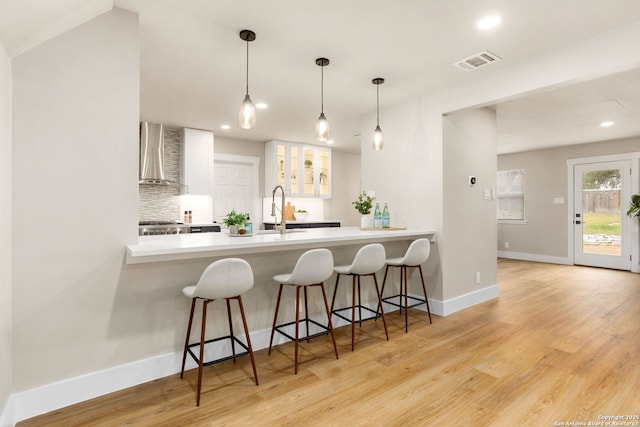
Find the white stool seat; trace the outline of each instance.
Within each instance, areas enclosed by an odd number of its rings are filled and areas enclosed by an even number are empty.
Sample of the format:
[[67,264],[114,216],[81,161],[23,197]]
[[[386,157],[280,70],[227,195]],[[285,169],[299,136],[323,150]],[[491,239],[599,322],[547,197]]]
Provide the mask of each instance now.
[[[315,249],[304,252],[298,259],[292,273],[288,274],[280,274],[273,276],[273,280],[280,284],[271,334],[268,354],[271,353],[275,331],[295,342],[294,373],[297,374],[298,369],[298,345],[300,340],[306,340],[321,335],[331,334],[336,358],[338,358],[337,348],[331,320],[331,316],[327,301],[323,282],[332,276],[334,267],[332,253],[327,249]],[[323,299],[327,317],[327,325],[323,325],[308,317],[307,287],[321,287]],[[295,321],[281,324],[276,324],[284,285],[296,286],[295,315]],[[304,318],[300,320],[300,288],[304,288],[304,303],[305,313]],[[300,338],[299,331],[299,324],[302,320],[306,326],[306,336]],[[292,336],[285,332],[283,328],[295,324],[295,335]],[[316,334],[310,334],[310,323],[316,326],[323,331]]]
[[[353,352],[355,345],[355,309],[358,308],[359,322],[361,326],[363,320],[377,319],[380,315],[382,317],[386,338],[388,341],[388,334],[382,306],[382,300],[375,273],[384,267],[385,263],[385,249],[381,244],[377,243],[361,247],[356,254],[353,261],[350,265],[338,266],[334,267],[334,270],[337,274],[336,283],[332,300],[331,309],[331,313],[351,323],[351,346]],[[360,292],[361,276],[373,276],[376,292],[378,299],[378,307],[375,311],[361,304]],[[352,302],[351,307],[347,307],[334,309],[339,281],[341,275],[352,275]],[[363,309],[376,315],[363,319],[362,312]],[[342,316],[342,312],[351,308],[351,317]],[[356,288],[358,296],[358,302],[356,305]]]
[[[258,385],[258,379],[254,357],[242,302],[241,295],[253,287],[254,279],[250,265],[244,260],[237,258],[229,258],[216,261],[208,266],[202,274],[197,284],[184,287],[183,294],[192,300],[191,308],[184,348],[181,374],[183,378],[187,354],[191,355],[198,365],[197,405],[199,406],[200,400],[203,366],[227,360],[232,358],[235,362],[236,357],[248,354],[250,355],[256,385]],[[205,341],[207,305],[217,299],[227,299],[227,311],[229,322],[229,335]],[[231,341],[232,356],[204,362],[204,348],[206,344],[227,339]],[[246,345],[234,335],[231,319],[230,299],[237,299],[245,333]],[[189,344],[190,336],[196,301],[200,299],[203,303],[201,323],[201,336],[199,343]],[[247,351],[240,353],[236,353],[235,348],[236,343]],[[190,349],[199,345],[199,357]]]
[[[400,293],[390,297],[382,298],[383,302],[399,307],[401,312],[404,307],[405,313],[405,332],[408,332],[408,308],[414,307],[422,304],[426,304],[429,320],[431,324],[432,322],[427,293],[421,265],[426,262],[430,254],[430,241],[425,238],[421,238],[412,242],[403,257],[391,258],[386,260],[386,266],[381,293],[384,294],[384,290],[389,267],[396,267],[400,268]],[[408,268],[418,268],[420,275],[424,297],[425,299],[408,295],[408,283],[407,285]],[[408,299],[418,302],[411,305],[409,305]],[[400,299],[398,303],[391,301],[397,298]],[[404,297],[404,305],[402,302]]]

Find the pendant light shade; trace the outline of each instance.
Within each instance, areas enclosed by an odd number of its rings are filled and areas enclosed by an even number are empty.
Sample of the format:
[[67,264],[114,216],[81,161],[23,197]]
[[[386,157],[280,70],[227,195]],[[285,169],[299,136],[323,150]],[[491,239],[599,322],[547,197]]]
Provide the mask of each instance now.
[[249,42],[254,41],[256,37],[255,33],[250,30],[242,30],[239,34],[241,39],[246,42],[246,93],[239,110],[239,124],[242,129],[251,129],[255,126],[256,116],[256,109],[249,95],[248,87],[249,87],[248,81],[249,69]]
[[376,85],[376,127],[374,131],[373,146],[374,150],[378,151],[383,149],[384,145],[384,141],[382,131],[379,124],[379,86],[384,83],[384,78],[376,78],[372,80],[372,84]]
[[316,123],[316,127],[315,132],[317,141],[325,142],[330,139],[330,130],[328,121],[325,116],[323,110],[323,70],[324,66],[328,65],[330,61],[325,58],[316,58],[316,65],[321,66],[321,113]]

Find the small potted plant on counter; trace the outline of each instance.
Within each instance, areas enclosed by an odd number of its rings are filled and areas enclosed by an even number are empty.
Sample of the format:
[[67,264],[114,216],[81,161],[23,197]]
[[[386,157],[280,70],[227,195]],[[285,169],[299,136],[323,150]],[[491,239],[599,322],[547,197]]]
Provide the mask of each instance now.
[[225,225],[229,228],[229,234],[244,234],[244,226],[247,221],[247,216],[243,213],[237,213],[234,209],[229,213],[227,215],[223,221]]
[[360,213],[361,217],[361,228],[373,228],[373,224],[374,218],[370,215],[373,207],[373,202],[375,199],[375,197],[368,196],[365,191],[362,191],[357,200],[352,202],[356,210]]
[[309,214],[308,211],[307,211],[303,209],[300,209],[295,212],[295,219],[301,221],[306,221],[306,218],[307,220]]

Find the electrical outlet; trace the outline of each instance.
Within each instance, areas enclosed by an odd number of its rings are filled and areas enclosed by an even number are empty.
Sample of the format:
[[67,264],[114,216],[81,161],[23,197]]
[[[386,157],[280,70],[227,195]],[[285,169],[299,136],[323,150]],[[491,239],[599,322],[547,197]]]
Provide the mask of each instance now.
[[509,243],[510,242],[506,241],[504,243],[504,248],[507,249],[509,248]]
[[480,272],[476,272],[476,284],[480,284],[481,282],[480,276]]

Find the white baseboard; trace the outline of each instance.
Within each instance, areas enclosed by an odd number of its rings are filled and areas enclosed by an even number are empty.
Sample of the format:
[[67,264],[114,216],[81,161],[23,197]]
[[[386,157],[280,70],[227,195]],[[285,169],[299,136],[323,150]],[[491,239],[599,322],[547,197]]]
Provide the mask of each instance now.
[[[17,422],[100,396],[157,379],[179,373],[182,361],[182,351],[170,353],[141,360],[57,382],[11,395],[0,416],[0,427],[14,426]],[[445,301],[429,300],[432,314],[444,316],[498,296],[498,287],[496,285]],[[254,350],[268,348],[271,328],[251,333],[251,339]],[[230,353],[230,346],[227,340],[205,348],[205,360]],[[332,320],[335,328],[345,326],[350,323],[334,316]],[[283,343],[288,339],[277,333],[274,339],[274,346]],[[384,304],[385,313],[399,310],[395,306]],[[195,362],[188,356],[186,369],[196,368]],[[426,311],[426,305],[415,307]]]
[[520,260],[538,262],[567,265],[573,265],[573,262],[570,261],[568,257],[559,257],[543,255],[517,252],[505,251],[498,251],[496,255],[500,258],[503,258]]

